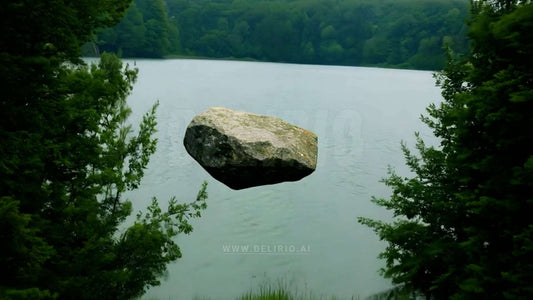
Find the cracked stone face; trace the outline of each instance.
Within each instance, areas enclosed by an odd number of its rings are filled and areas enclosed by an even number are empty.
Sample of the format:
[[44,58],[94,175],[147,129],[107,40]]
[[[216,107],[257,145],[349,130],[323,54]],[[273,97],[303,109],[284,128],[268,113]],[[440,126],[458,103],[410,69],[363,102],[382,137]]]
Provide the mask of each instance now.
[[211,176],[233,189],[239,189],[288,181],[297,181],[310,174],[315,170],[317,161],[317,136],[312,132],[286,122],[278,118],[231,110],[223,107],[213,107],[193,118],[186,130],[184,144],[187,151]]

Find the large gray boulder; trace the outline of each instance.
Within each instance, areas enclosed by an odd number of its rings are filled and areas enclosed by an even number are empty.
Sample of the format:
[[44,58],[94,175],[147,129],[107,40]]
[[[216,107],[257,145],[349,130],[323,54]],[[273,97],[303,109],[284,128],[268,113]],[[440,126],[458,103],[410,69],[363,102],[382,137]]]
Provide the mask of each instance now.
[[290,124],[278,118],[231,110],[223,107],[213,107],[193,118],[185,133],[184,144],[187,152],[209,173],[216,179],[233,189],[242,189],[255,186],[273,184],[288,181],[296,181],[310,174],[315,170],[317,161],[317,136],[312,132]]

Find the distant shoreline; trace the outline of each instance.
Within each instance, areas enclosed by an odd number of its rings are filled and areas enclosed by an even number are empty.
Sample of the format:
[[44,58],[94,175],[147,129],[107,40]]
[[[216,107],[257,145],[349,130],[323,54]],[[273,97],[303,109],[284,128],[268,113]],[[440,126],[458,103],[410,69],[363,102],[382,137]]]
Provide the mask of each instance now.
[[[397,65],[379,64],[355,65],[329,64],[323,64],[303,63],[284,61],[272,61],[260,60],[248,57],[243,58],[229,57],[213,57],[199,56],[177,55],[167,55],[161,58],[139,57],[120,57],[120,59],[129,60],[168,60],[177,59],[200,60],[227,61],[257,62],[264,63],[276,63],[289,64],[304,65],[327,66],[354,67],[374,68],[393,69],[405,70],[420,71],[426,71],[437,72],[441,70],[427,69],[420,69],[410,68],[404,64]],[[86,56],[86,58],[99,58],[96,56]]]

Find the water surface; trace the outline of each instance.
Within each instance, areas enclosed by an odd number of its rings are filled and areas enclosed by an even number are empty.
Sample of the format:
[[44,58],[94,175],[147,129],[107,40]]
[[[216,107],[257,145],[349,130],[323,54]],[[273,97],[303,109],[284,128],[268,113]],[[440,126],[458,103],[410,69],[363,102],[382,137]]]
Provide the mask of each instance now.
[[[267,282],[275,283],[280,280],[293,289],[311,291],[316,295],[335,295],[341,299],[356,296],[364,297],[391,287],[389,281],[379,277],[378,269],[384,265],[376,256],[385,246],[371,230],[356,223],[358,215],[389,220],[391,214],[369,202],[372,196],[387,196],[391,191],[378,181],[386,175],[388,165],[394,166],[399,173],[407,174],[399,144],[403,140],[413,146],[415,130],[430,139],[429,131],[418,119],[429,103],[442,101],[431,72],[369,68],[194,60],[138,60],[134,63],[139,70],[139,78],[128,101],[133,110],[132,121],[137,122],[156,100],[161,101],[158,113],[158,148],[152,159],[140,189],[129,195],[136,210],[146,207],[153,195],[165,203],[174,194],[181,201],[193,200],[203,180],[208,180],[208,207],[201,218],[194,221],[194,233],[177,238],[184,257],[169,266],[168,275],[159,287],[150,289],[144,299],[192,299],[196,296],[214,299],[232,299]],[[186,152],[182,142],[186,126],[193,117],[212,106],[219,106],[278,117],[315,132],[319,139],[319,157],[316,172],[300,181],[234,191],[211,178]]]

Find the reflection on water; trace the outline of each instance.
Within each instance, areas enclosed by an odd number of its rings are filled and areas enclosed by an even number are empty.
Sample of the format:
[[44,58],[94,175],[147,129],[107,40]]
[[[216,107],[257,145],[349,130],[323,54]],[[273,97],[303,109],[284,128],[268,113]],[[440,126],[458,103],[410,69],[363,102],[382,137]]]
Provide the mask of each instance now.
[[[280,279],[295,289],[344,298],[354,295],[363,297],[387,288],[391,285],[376,272],[384,263],[375,258],[384,246],[371,231],[355,222],[357,216],[389,219],[389,214],[370,202],[371,195],[386,196],[391,192],[378,181],[386,175],[387,165],[393,165],[400,173],[405,171],[399,145],[402,139],[413,145],[413,131],[430,136],[418,117],[429,103],[441,101],[430,72],[323,66],[191,60],[137,60],[139,79],[129,100],[134,113],[131,120],[136,123],[156,100],[161,101],[158,113],[158,150],[153,156],[140,190],[130,194],[136,210],[144,208],[152,196],[156,196],[163,202],[175,195],[182,201],[193,200],[203,180],[208,180],[208,207],[202,218],[194,221],[195,231],[189,236],[179,236],[178,241],[184,257],[170,266],[168,275],[161,285],[150,290],[145,298],[172,299],[192,299],[196,296],[214,299],[231,299],[266,282],[275,282]],[[186,127],[193,117],[212,106],[219,106],[278,117],[315,132],[319,139],[319,157],[316,171],[301,181],[234,191],[214,180],[186,153],[182,141]],[[305,253],[261,251],[250,253],[227,253],[223,248],[228,245],[271,246],[306,246],[311,250]]]

